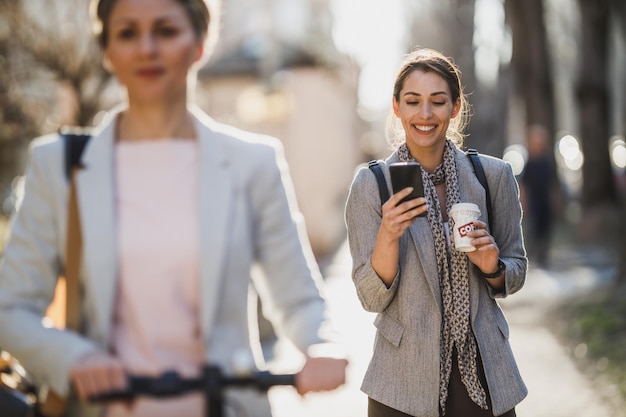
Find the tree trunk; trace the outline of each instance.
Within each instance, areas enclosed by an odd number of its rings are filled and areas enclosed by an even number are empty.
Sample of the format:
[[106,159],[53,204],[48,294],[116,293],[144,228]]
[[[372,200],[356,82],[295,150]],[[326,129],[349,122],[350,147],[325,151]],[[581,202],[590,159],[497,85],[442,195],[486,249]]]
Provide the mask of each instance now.
[[543,125],[548,130],[551,140],[554,141],[555,127],[555,107],[550,55],[548,51],[547,32],[545,26],[543,0],[505,0],[505,10],[506,18],[512,32],[512,61],[514,84],[514,91],[524,101],[526,127],[535,124]]
[[468,136],[465,141],[467,147],[477,149],[481,152],[500,157],[505,146],[507,99],[509,89],[501,87],[506,82],[500,73],[495,89],[479,85],[475,70],[476,66],[475,48],[473,43],[475,19],[475,0],[454,0],[454,6],[458,13],[452,15],[458,17],[452,24],[449,32],[455,35],[451,38],[462,74],[465,91],[472,106],[472,117],[466,132]]
[[477,82],[476,82],[473,40],[474,28],[475,0],[453,0],[451,3],[452,10],[448,22],[449,26],[448,29],[450,34],[449,45],[450,53],[462,72],[462,80],[467,91],[473,93],[476,89]]
[[[621,232],[619,235],[619,243],[620,253],[618,274],[616,280],[617,286],[626,287],[626,196],[621,196]],[[626,2],[622,0],[610,0],[610,12],[615,18],[613,22],[617,25],[617,33],[622,39],[622,44],[626,44]],[[626,129],[626,109],[622,109],[625,111],[617,117],[622,117],[621,128]],[[622,95],[622,97],[626,97],[626,90],[616,93]],[[625,135],[625,131],[620,132],[616,132]]]
[[506,82],[506,77],[499,76],[498,85],[494,90],[479,85],[475,70],[475,50],[473,42],[474,34],[475,8],[476,0],[451,0],[452,12],[448,14],[447,25],[447,33],[451,34],[448,49],[462,72],[462,79],[466,93],[472,106],[472,117],[466,132],[465,146],[477,149],[481,152],[496,156],[501,156],[505,145],[506,119],[506,107],[508,88],[502,87]]
[[576,90],[582,149],[585,160],[582,169],[582,187],[581,200],[583,216],[579,225],[579,235],[583,242],[598,245],[618,245],[621,240],[619,230],[625,226],[619,212],[619,207],[615,183],[609,153],[609,129],[611,118],[609,84],[609,62],[608,58],[610,29],[609,0],[578,0],[581,17],[580,59]]
[[609,16],[608,0],[579,0],[581,15],[581,47],[579,71],[576,87],[576,95],[578,104],[580,123],[580,132],[585,160],[583,167],[583,184],[581,200],[584,209],[607,203],[612,204],[616,203],[616,193],[608,148],[610,117],[608,74]]
[[[622,45],[626,45],[626,1],[622,0],[610,0],[611,15],[613,15],[615,19],[613,21],[617,26],[617,30],[618,36],[620,36],[622,40]],[[626,108],[622,108],[623,112],[619,117],[621,117],[622,121],[621,125],[622,129],[626,129]],[[617,93],[622,95],[622,97],[626,97],[626,89]],[[618,132],[622,134],[622,136],[626,135],[626,131]]]

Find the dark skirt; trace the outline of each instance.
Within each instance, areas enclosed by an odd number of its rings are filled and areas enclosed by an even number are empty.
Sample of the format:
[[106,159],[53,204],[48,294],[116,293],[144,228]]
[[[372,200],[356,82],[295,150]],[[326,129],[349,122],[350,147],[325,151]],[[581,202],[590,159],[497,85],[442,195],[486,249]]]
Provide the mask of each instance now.
[[[446,413],[439,415],[447,417],[493,417],[490,401],[488,410],[484,410],[472,401],[468,394],[466,389],[461,380],[461,376],[459,371],[455,352],[454,356],[453,365],[448,390],[448,397],[446,401]],[[413,417],[413,416],[394,409],[369,398],[368,401],[368,417]],[[482,364],[479,360],[478,366],[479,370],[479,376],[484,387],[487,387],[486,379],[482,370]],[[500,416],[501,417],[516,417],[515,408]]]

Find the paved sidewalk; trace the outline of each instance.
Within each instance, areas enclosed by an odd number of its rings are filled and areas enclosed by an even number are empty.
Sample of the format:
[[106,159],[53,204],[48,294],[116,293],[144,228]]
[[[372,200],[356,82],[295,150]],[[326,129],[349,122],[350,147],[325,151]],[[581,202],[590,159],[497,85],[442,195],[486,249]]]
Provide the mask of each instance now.
[[[609,383],[593,382],[579,371],[570,354],[546,327],[546,308],[561,297],[586,291],[595,286],[605,284],[610,281],[614,267],[610,258],[603,253],[586,252],[582,254],[564,251],[554,255],[557,259],[554,270],[548,271],[531,267],[525,287],[518,293],[501,302],[511,326],[511,342],[522,374],[529,389],[529,395],[517,408],[517,417],[626,417],[626,407]],[[276,417],[355,417],[366,416],[366,396],[358,389],[370,357],[374,334],[373,320],[374,314],[365,312],[360,305],[350,278],[351,265],[348,251],[345,245],[338,252],[333,262],[325,271],[330,311],[343,337],[350,354],[347,385],[331,393],[310,394],[301,399],[291,388],[275,388],[269,393]],[[294,367],[301,358],[288,346],[283,346],[280,352]]]
[[[573,250],[556,248],[554,252],[551,269],[536,268],[531,262],[525,286],[519,293],[501,301],[511,328],[511,341],[520,369],[529,389],[529,395],[517,408],[519,417],[539,417],[544,416],[561,417],[626,417],[626,405],[619,395],[616,388],[604,379],[585,375],[576,364],[571,349],[562,345],[549,328],[553,324],[549,312],[557,303],[579,294],[583,294],[597,287],[609,284],[616,274],[616,261],[605,251],[595,248]],[[580,345],[580,353],[585,352],[585,346]]]

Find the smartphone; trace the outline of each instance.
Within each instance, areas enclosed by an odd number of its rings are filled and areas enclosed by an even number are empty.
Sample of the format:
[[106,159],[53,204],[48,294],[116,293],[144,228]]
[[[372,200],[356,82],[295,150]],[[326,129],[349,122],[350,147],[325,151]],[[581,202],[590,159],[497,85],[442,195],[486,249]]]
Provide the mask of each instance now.
[[[424,196],[424,191],[421,172],[421,167],[419,163],[415,162],[397,162],[389,165],[389,169],[392,186],[392,190],[394,194],[407,187],[413,187],[413,191],[406,197],[402,199],[400,203],[416,198]],[[423,216],[427,213],[424,213],[419,216]]]

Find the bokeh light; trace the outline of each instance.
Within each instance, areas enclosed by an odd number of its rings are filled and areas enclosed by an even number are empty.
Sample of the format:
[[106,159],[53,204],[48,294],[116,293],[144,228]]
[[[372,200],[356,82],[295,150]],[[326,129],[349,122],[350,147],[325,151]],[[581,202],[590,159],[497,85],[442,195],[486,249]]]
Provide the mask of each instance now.
[[502,159],[511,164],[514,175],[517,176],[521,174],[523,170],[528,157],[527,150],[523,145],[516,144],[507,147],[504,151],[503,157]]
[[614,168],[622,169],[626,168],[626,142],[623,136],[615,135],[610,140],[610,155],[612,164]]
[[578,171],[582,168],[584,161],[584,157],[577,139],[571,135],[565,135],[558,141],[557,146],[558,152],[562,158],[563,162],[567,168],[573,171]]

